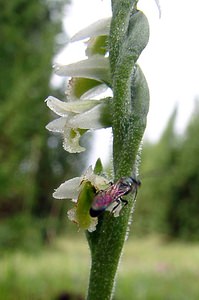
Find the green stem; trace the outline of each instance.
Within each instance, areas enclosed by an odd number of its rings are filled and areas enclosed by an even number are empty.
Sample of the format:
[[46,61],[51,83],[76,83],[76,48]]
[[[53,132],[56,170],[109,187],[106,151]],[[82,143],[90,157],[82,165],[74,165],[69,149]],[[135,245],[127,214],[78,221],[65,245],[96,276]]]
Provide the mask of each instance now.
[[129,206],[125,208],[125,212],[119,218],[115,218],[109,213],[105,213],[99,222],[98,226],[96,231],[87,235],[91,249],[92,257],[92,265],[90,275],[90,282],[87,300],[107,300],[111,299],[117,268],[126,234],[126,230],[128,223],[130,211],[130,207]]
[[[112,84],[114,97],[111,103],[113,135],[113,156],[115,179],[125,176],[131,176],[136,167],[136,161],[140,144],[146,124],[146,118],[148,110],[149,100],[149,96],[148,87],[144,76],[141,70],[136,64],[137,59],[147,43],[149,34],[148,23],[145,16],[141,12],[137,11],[136,6],[137,1],[119,0],[112,0],[113,16],[111,26],[109,43],[110,55],[110,63],[112,75]],[[87,237],[91,251],[92,260],[88,293],[87,300],[110,300],[112,297],[116,274],[124,242],[126,238],[130,221],[133,204],[133,195],[127,197],[129,203],[121,212],[119,217],[115,218],[112,214],[105,212],[99,219],[99,223],[95,232],[91,233],[87,233]]]

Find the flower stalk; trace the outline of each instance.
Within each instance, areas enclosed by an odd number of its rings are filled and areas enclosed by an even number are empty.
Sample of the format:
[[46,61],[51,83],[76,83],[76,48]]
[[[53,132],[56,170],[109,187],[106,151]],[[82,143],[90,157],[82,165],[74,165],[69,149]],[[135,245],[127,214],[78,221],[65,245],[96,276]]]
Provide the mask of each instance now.
[[[113,0],[112,5],[113,15],[111,23],[109,41],[109,52],[112,80],[113,99],[112,104],[113,152],[114,175],[116,180],[123,176],[137,176],[137,167],[138,153],[143,134],[145,129],[149,103],[149,93],[147,83],[140,67],[135,63],[148,42],[149,34],[149,29],[148,22],[143,13],[137,10],[137,1],[122,0]],[[131,221],[131,215],[134,204],[134,197],[130,196],[128,198],[129,203],[122,211],[118,218],[114,218],[111,214],[105,213],[99,218],[96,231],[87,234],[87,236],[91,250],[92,262],[87,300],[108,300],[112,299],[113,292],[118,265],[123,247],[124,242],[127,236],[128,228]]]

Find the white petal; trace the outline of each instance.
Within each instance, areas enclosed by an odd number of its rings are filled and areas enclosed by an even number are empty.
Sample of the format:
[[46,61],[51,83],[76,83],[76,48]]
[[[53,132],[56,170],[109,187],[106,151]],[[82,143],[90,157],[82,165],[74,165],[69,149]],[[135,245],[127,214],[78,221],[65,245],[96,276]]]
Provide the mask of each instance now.
[[60,116],[64,116],[62,117],[68,116],[69,109],[68,111],[67,109],[67,103],[59,100],[59,99],[56,98],[52,96],[49,96],[45,101],[48,107],[54,112]]
[[93,178],[91,178],[91,181],[94,186],[98,188],[98,190],[102,190],[108,187],[109,183],[109,180],[107,178],[97,175],[94,174]]
[[110,181],[106,178],[102,176],[97,175],[93,172],[92,167],[93,166],[89,166],[89,167],[86,171],[82,176],[82,180],[86,180],[90,181],[93,186],[98,190],[104,189],[108,186],[109,182]]
[[56,64],[54,65],[55,73],[58,75],[63,76],[82,77],[94,79],[100,81],[109,83],[110,81],[110,76],[109,59],[101,55],[93,55],[87,59],[72,64],[66,65],[62,65]]
[[94,174],[92,168],[92,166],[90,165],[82,176],[82,180],[87,180],[91,181],[89,180],[90,176],[92,176]]
[[64,133],[64,130],[67,123],[68,118],[64,117],[61,117],[52,121],[46,125],[46,129],[50,131],[55,132]]
[[90,25],[77,33],[71,38],[71,42],[73,42],[81,40],[89,37],[93,37],[103,35],[107,35],[109,34],[111,18],[105,18],[100,20]]
[[72,112],[77,113],[81,113],[86,111],[92,108],[96,105],[100,103],[99,102],[98,100],[91,99],[93,100],[86,100],[82,101],[82,100],[77,101],[73,101],[66,104],[68,104],[68,108],[70,108]]
[[55,191],[53,194],[53,197],[57,199],[77,199],[79,191],[79,187],[81,182],[81,178],[80,177],[76,177],[66,181],[59,186]]
[[66,128],[64,132],[64,139],[63,146],[65,150],[71,153],[79,153],[86,150],[85,149],[85,148],[79,145],[79,142],[81,135],[78,130],[77,130],[73,128]]
[[103,103],[102,103],[87,111],[86,112],[73,116],[75,117],[71,117],[68,123],[70,127],[76,128],[87,129],[97,129],[104,128],[104,127],[101,123],[101,112]]
[[81,97],[80,99],[85,101],[85,99],[91,99],[107,91],[108,87],[106,84],[100,84],[84,93]]
[[90,109],[95,106],[99,102],[96,100],[88,100],[80,101],[82,100],[68,102],[64,102],[52,96],[50,96],[46,99],[47,105],[47,106],[57,114],[61,116],[67,116],[69,112],[76,113],[80,113]]

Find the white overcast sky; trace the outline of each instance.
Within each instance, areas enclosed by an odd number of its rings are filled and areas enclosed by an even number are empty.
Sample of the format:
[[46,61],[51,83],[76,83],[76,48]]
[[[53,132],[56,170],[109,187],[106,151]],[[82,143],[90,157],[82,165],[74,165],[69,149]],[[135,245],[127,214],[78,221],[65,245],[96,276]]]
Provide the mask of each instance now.
[[[150,91],[150,108],[147,127],[145,134],[145,138],[154,141],[158,140],[167,123],[169,117],[176,106],[178,107],[178,114],[176,128],[181,133],[185,127],[193,109],[194,102],[194,98],[199,95],[199,0],[160,0],[162,14],[160,19],[158,10],[154,0],[140,0],[138,6],[147,15],[150,25],[150,39],[147,46],[141,55],[139,63],[147,79]],[[111,0],[73,0],[71,6],[67,8],[66,15],[64,22],[64,27],[67,33],[70,37],[83,28],[101,18],[106,17],[111,15]],[[57,58],[58,62],[67,63],[82,59],[84,54],[83,49],[78,43],[73,43],[66,51],[65,53]],[[102,148],[98,144],[97,149]],[[102,136],[106,135],[103,131]]]

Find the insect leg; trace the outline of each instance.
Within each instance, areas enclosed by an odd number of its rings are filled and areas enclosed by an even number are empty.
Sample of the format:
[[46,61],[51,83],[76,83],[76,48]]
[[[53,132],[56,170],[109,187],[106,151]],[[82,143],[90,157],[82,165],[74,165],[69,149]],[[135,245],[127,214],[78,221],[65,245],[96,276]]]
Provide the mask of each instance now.
[[119,198],[116,200],[114,201],[118,203],[113,207],[113,208],[111,212],[114,213],[117,208],[121,203],[121,199]]
[[128,203],[128,201],[122,198],[119,198],[120,200],[124,205],[125,207]]
[[[111,212],[114,213],[117,209],[119,206],[119,204],[120,206],[122,202],[123,203],[123,207],[127,205],[128,203],[128,201],[123,199],[121,197],[119,198],[116,200],[114,201],[118,203],[113,207],[113,208]],[[118,212],[121,212],[119,211],[123,208],[121,207]]]

